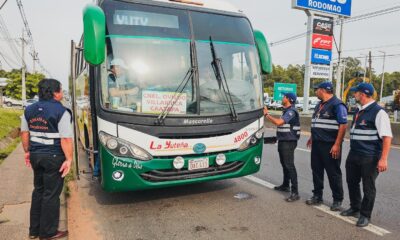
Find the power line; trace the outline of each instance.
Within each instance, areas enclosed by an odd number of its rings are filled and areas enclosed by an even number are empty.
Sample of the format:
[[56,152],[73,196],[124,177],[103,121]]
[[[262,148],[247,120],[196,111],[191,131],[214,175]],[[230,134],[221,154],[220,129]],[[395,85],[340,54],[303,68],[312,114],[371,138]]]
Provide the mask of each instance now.
[[16,42],[11,36],[8,30],[7,26],[4,21],[4,20],[0,14],[0,34],[3,35],[6,41],[10,48],[11,52],[17,60],[21,61],[21,63],[25,65],[25,62],[18,50],[16,46]]
[[4,54],[0,52],[0,56],[3,58],[5,63],[12,69],[16,68],[14,67],[10,64],[10,62],[7,62],[10,60],[7,60],[6,56],[2,55]]
[[5,0],[1,6],[0,7],[0,11],[2,9],[7,2],[9,0]]
[[[345,19],[344,22],[345,24],[358,21],[365,20],[371,18],[380,16],[400,11],[400,5],[396,6],[368,13],[359,15],[348,19]],[[271,42],[270,45],[271,47],[283,44],[292,41],[302,38],[307,35],[313,33],[312,32],[305,32],[288,37],[274,42]],[[338,25],[341,24],[337,22],[333,25]]]
[[51,76],[50,72],[46,69],[40,61],[39,57],[38,56],[38,52],[37,52],[35,47],[33,38],[24,9],[23,5],[21,0],[16,0],[20,13],[22,19],[25,27],[25,31],[27,32],[28,40],[28,44],[30,45],[31,53],[30,53],[33,58],[33,60],[37,62],[42,71],[48,75]]

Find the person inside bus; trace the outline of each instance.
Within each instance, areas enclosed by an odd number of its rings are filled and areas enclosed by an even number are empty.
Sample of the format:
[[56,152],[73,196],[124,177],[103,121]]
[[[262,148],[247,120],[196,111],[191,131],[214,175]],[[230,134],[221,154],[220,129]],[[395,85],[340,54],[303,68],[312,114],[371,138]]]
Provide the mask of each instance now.
[[129,81],[127,74],[127,67],[122,59],[116,58],[111,61],[109,73],[108,78],[108,83],[109,95],[111,103],[116,102],[112,99],[118,99],[119,105],[124,106],[129,106],[135,100],[132,100],[132,96],[137,95],[139,91],[139,88]]

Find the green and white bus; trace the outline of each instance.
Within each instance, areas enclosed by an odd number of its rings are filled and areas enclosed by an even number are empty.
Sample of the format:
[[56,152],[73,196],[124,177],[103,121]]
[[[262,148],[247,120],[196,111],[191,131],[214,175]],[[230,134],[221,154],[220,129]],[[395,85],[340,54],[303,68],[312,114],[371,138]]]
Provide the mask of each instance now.
[[71,65],[73,92],[73,105],[77,134],[83,146],[91,156],[90,164],[95,173],[101,173],[101,183],[103,190],[111,192],[150,189],[239,177],[255,173],[259,170],[262,157],[263,139],[263,93],[262,74],[270,73],[272,68],[270,52],[264,34],[253,29],[249,20],[241,11],[224,2],[211,0],[101,0],[95,5],[88,5],[83,12],[84,34],[78,45],[72,42]]

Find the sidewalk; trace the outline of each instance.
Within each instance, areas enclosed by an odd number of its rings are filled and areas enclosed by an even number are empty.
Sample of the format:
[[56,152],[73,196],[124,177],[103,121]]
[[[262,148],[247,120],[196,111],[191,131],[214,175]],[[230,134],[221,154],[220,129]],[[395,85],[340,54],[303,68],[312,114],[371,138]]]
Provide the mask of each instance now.
[[[33,188],[33,173],[31,169],[26,167],[24,161],[24,155],[21,143],[4,161],[0,166],[0,239],[28,239],[30,202],[31,204],[31,196]],[[59,229],[66,230],[66,212],[64,196],[62,193],[61,200],[60,224]]]

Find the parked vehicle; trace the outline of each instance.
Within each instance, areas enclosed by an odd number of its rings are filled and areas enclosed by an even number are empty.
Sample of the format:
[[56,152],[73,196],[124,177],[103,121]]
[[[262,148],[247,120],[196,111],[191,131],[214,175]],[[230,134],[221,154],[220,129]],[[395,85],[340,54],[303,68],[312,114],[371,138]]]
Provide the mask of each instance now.
[[34,103],[38,102],[38,99],[27,99],[27,100],[23,102],[22,106],[24,109],[30,105]]
[[22,106],[23,104],[22,100],[19,100],[7,97],[4,97],[3,100],[3,104],[9,107],[16,106]]

